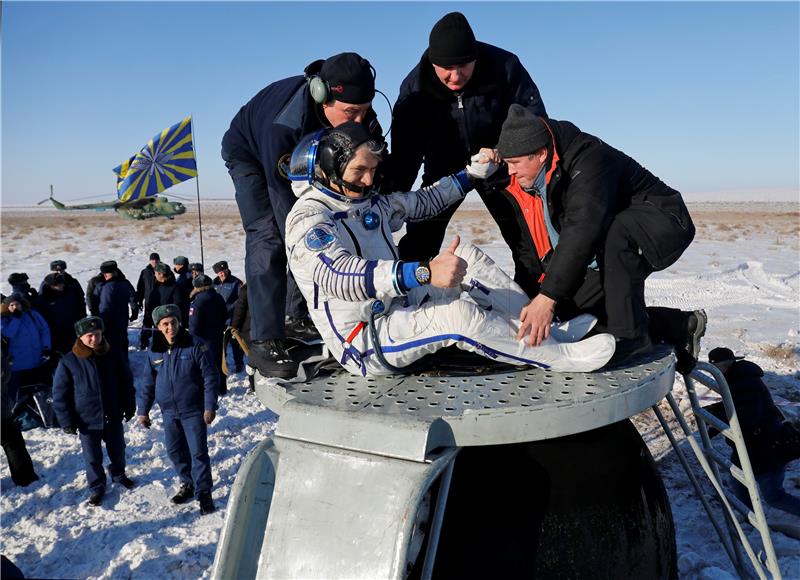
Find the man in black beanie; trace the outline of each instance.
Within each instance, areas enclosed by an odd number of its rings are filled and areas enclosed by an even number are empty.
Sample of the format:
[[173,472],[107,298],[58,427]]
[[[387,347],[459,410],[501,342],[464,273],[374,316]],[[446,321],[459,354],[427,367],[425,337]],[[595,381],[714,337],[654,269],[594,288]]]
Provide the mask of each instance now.
[[690,244],[696,231],[680,193],[669,187],[633,159],[571,123],[539,117],[517,104],[511,106],[499,137],[497,152],[507,165],[509,177],[493,182],[486,193],[505,199],[515,208],[517,228],[505,227],[502,234],[513,251],[517,283],[533,298],[521,313],[522,324],[518,336],[537,346],[547,337],[554,316],[565,320],[586,311],[598,317],[600,324],[618,339],[613,364],[621,363],[652,350],[651,339],[675,344],[680,372],[688,372],[694,366],[706,324],[705,312],[645,307],[644,290],[646,277],[673,264]]
[[[270,363],[289,358],[283,350],[283,341],[287,336],[307,339],[311,335],[319,337],[308,318],[308,310],[302,295],[287,270],[284,242],[286,217],[295,200],[285,170],[294,149],[301,137],[327,126],[337,126],[348,121],[362,122],[374,135],[381,135],[382,131],[371,105],[375,91],[375,73],[369,62],[356,53],[342,53],[309,64],[302,74],[275,82],[264,88],[237,112],[222,140],[222,155],[234,183],[236,198],[246,237],[245,270],[251,308],[251,360]],[[266,341],[277,341],[282,352],[276,358]]]
[[143,313],[142,329],[140,333],[140,337],[139,346],[140,350],[147,350],[153,331],[153,326],[151,315],[153,308],[159,304],[154,302],[151,295],[156,287],[155,273],[155,269],[160,262],[160,256],[157,252],[150,253],[148,265],[141,271],[136,287],[136,300],[139,308]]
[[[426,186],[463,168],[482,147],[493,148],[497,142],[501,126],[511,103],[521,104],[535,114],[546,116],[546,111],[538,89],[517,56],[500,48],[477,41],[466,17],[458,12],[452,12],[441,18],[431,29],[428,48],[403,82],[394,109],[391,156],[388,169],[392,191],[408,191],[412,189],[421,165],[423,169],[422,185]],[[456,203],[435,218],[407,224],[407,232],[399,244],[401,259],[408,261],[427,260],[439,252],[447,225],[461,203]],[[508,207],[483,198],[497,223],[514,219]]]

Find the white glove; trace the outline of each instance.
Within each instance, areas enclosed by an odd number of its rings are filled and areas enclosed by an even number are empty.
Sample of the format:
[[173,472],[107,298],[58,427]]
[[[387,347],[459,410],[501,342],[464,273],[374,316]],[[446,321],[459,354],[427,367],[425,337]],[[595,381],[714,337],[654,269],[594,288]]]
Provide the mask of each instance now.
[[466,171],[469,176],[474,179],[486,179],[492,175],[497,170],[498,165],[489,159],[487,155],[483,153],[477,153],[471,157],[471,163],[466,167]]

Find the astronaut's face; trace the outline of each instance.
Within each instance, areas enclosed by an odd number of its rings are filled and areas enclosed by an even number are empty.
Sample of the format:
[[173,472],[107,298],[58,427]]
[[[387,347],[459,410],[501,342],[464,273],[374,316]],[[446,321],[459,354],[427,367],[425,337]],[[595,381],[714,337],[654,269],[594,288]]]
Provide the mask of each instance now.
[[523,189],[527,189],[531,188],[542,167],[547,157],[547,148],[544,147],[532,154],[517,157],[503,158],[507,165],[509,175],[516,176],[518,182]]
[[[366,145],[358,148],[353,156],[348,163],[342,176],[343,181],[361,187],[368,188],[373,184],[376,170],[377,170],[380,160]],[[364,195],[360,192],[355,192],[343,187],[341,192],[348,197],[356,200]]]

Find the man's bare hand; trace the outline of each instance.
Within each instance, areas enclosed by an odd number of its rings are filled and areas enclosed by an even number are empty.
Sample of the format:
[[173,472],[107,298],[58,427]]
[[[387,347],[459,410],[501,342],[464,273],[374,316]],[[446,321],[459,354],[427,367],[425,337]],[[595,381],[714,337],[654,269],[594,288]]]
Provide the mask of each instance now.
[[151,425],[151,421],[149,417],[149,415],[139,415],[138,418],[139,423],[144,427],[149,429]]
[[204,421],[207,425],[210,425],[214,420],[216,416],[216,415],[215,411],[207,410],[206,410],[203,415]]
[[431,280],[431,285],[440,288],[449,288],[454,287],[461,283],[466,273],[467,267],[466,261],[455,255],[455,251],[460,243],[460,238],[457,234],[450,246],[430,262]]
[[529,334],[527,342],[530,346],[539,346],[543,341],[549,337],[551,324],[553,319],[556,301],[542,294],[538,294],[533,300],[521,310],[520,315],[521,325],[516,337],[519,341]]

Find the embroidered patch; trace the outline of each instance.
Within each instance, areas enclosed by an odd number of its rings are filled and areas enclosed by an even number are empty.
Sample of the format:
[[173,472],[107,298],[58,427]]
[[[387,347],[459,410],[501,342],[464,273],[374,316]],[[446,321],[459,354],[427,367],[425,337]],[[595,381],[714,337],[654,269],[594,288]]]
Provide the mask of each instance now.
[[308,249],[314,251],[320,251],[330,246],[336,239],[336,235],[331,227],[326,225],[318,225],[309,230],[305,236],[305,244]]
[[293,152],[288,152],[278,158],[277,165],[277,171],[280,176],[285,180],[290,181],[288,174],[292,153]]

